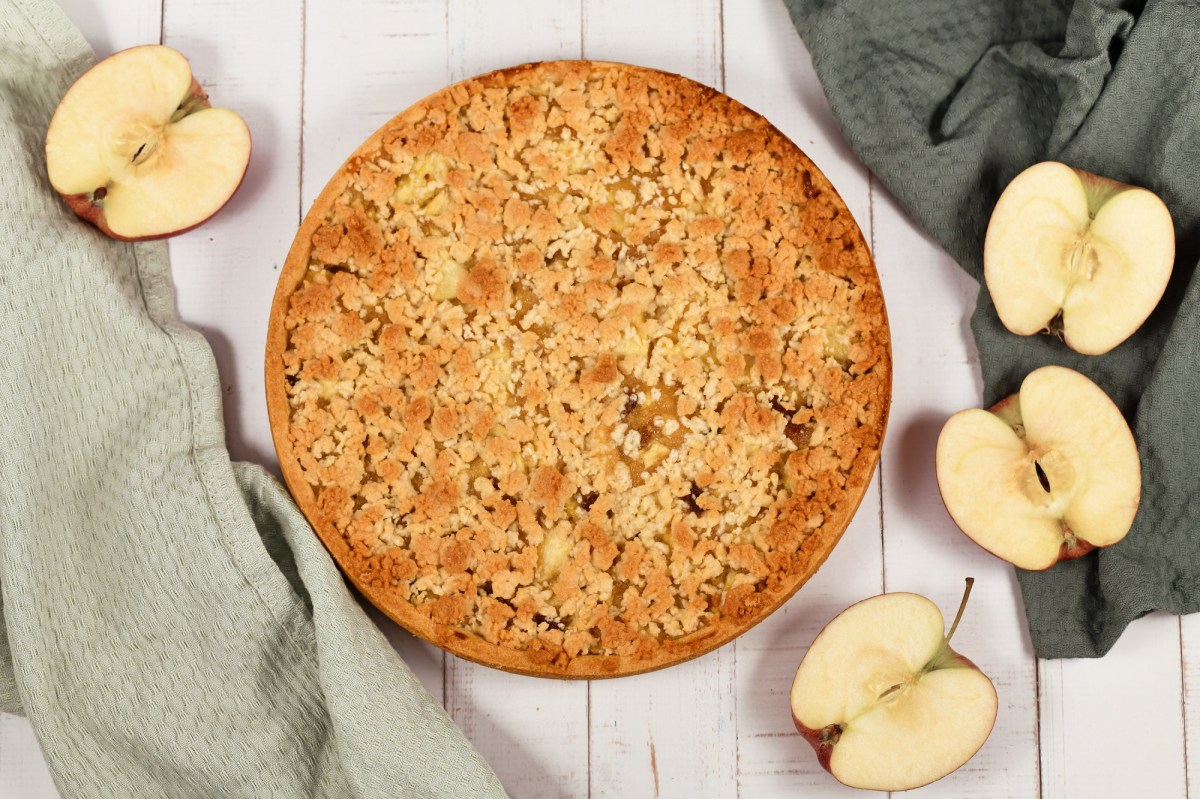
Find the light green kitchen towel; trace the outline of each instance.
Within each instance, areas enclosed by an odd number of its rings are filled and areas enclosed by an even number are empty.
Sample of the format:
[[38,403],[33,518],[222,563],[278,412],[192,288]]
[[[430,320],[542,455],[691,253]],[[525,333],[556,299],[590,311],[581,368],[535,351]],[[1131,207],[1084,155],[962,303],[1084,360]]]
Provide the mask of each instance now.
[[[216,799],[501,797],[497,778],[397,656],[351,595],[338,571],[283,489],[259,467],[231,463],[225,447],[217,369],[206,340],[177,320],[164,244],[118,244],[73,217],[46,181],[42,142],[51,113],[74,78],[94,61],[86,42],[49,0],[0,0],[0,597],[0,708],[29,716],[58,788],[65,797]],[[213,264],[212,269],[236,270],[247,265]]]
[[[1192,278],[1200,251],[1200,1],[1181,0],[786,0],[835,114],[857,154],[913,216],[977,281],[982,275],[982,244],[989,214],[1004,186],[1021,170],[1040,160],[1055,160],[1156,191],[1167,203],[1175,221],[1178,249],[1174,276],[1161,304],[1140,332],[1110,353],[1095,357],[1075,355],[1050,336],[1018,337],[1005,331],[983,286],[972,321],[985,383],[984,406],[1016,390],[1024,376],[1038,366],[1057,363],[1085,372],[1107,390],[1134,425],[1143,465],[1143,498],[1132,530],[1120,544],[1040,573],[1018,572],[1034,648],[1043,657],[1096,657],[1107,652],[1132,620],[1156,608],[1184,614],[1200,610],[1200,293],[1200,282]],[[932,280],[928,264],[907,263],[909,280]]]

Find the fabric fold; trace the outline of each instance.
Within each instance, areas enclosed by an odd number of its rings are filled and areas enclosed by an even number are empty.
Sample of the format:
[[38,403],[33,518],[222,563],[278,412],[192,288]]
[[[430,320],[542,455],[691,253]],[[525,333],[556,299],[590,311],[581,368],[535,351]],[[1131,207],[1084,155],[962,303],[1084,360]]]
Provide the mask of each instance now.
[[215,358],[203,337],[178,321],[164,244],[114,242],[73,217],[47,183],[41,144],[51,113],[74,78],[95,60],[81,36],[48,0],[0,0],[0,402],[0,591],[5,635],[0,643],[0,707],[28,715],[63,797],[86,797],[502,797],[497,778],[398,657],[349,592],[341,575],[282,487],[261,468],[231,463],[225,447]]
[[1123,2],[1116,0],[989,0],[983,3],[923,0],[900,4],[858,0],[785,0],[843,131],[856,153],[914,218],[976,281],[982,278],[982,248],[988,217],[1001,191],[1016,174],[1037,161],[1054,160],[1152,190],[1166,201],[1176,225],[1177,257],[1173,278],[1161,303],[1145,325],[1125,343],[1101,357],[1080,356],[1048,336],[1017,337],[1004,330],[983,285],[971,323],[982,365],[985,407],[1016,390],[1026,373],[1053,362],[1084,372],[1104,388],[1132,422],[1143,462],[1143,497],[1134,526],[1122,543],[1041,573],[1018,572],[1035,651],[1042,657],[1098,657],[1109,651],[1129,622],[1155,609],[1187,614],[1200,609],[1200,503],[1195,501],[1200,470],[1200,426],[1192,409],[1200,383],[1200,290],[1192,279],[1200,249],[1200,142],[1195,133],[1200,110],[1200,4],[1186,0]]

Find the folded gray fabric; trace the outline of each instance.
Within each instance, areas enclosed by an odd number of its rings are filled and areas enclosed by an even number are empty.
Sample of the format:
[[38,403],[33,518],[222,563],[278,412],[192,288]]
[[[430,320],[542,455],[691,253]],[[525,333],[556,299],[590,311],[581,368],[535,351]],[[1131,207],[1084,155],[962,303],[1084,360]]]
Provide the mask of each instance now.
[[[1001,190],[1019,171],[1040,160],[1055,160],[1153,190],[1166,200],[1176,224],[1178,251],[1175,273],[1163,301],[1142,330],[1112,352],[1096,358],[1076,355],[1048,336],[1017,338],[1002,327],[985,287],[981,291],[972,324],[981,359],[987,405],[1016,390],[1025,374],[1053,362],[1081,370],[1105,388],[1134,424],[1143,464],[1143,498],[1134,526],[1123,543],[1040,573],[1018,572],[1035,650],[1042,657],[1094,657],[1107,653],[1130,621],[1156,608],[1185,614],[1200,609],[1200,431],[1195,406],[1200,384],[1200,285],[1192,278],[1200,248],[1200,90],[1200,5],[1193,1],[1041,0],[784,0],[806,44],[834,112],[855,151],[921,225],[977,280],[982,277],[982,245],[988,217]],[[923,265],[909,264],[915,279]]]
[[397,656],[350,595],[338,571],[282,488],[259,467],[231,463],[224,447],[217,368],[204,338],[177,321],[164,244],[117,244],[73,217],[44,178],[43,138],[50,115],[72,80],[94,60],[88,46],[55,6],[45,0],[0,0],[0,580],[4,625],[0,639],[0,708],[29,716],[63,797],[197,797],[388,797],[501,797],[504,793],[494,775]]

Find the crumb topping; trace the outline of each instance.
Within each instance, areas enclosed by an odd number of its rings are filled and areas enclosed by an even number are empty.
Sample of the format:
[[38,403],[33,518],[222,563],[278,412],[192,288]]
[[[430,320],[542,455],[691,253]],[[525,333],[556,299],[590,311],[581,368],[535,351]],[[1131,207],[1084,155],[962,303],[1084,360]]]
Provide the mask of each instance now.
[[532,664],[559,666],[586,655],[650,658],[664,643],[701,635],[723,620],[750,621],[807,561],[806,541],[824,524],[845,523],[867,480],[879,445],[888,384],[887,335],[877,278],[853,221],[799,151],[760,117],[718,93],[677,77],[620,66],[575,61],[504,71],[450,87],[392,121],[375,152],[361,153],[344,166],[344,187],[312,235],[308,267],[286,306],[284,364],[291,450],[316,500],[308,511],[347,541],[361,582],[404,599],[434,622],[525,653]]

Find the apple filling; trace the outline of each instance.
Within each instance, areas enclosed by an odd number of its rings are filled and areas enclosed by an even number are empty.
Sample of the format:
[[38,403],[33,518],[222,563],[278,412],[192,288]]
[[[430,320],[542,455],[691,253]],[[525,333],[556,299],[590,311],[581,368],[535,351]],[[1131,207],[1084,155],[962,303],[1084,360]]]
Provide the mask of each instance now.
[[362,559],[359,580],[404,599],[434,621],[561,666],[584,654],[650,659],[663,643],[705,634],[723,619],[744,617],[809,556],[805,543],[821,525],[846,513],[847,492],[864,486],[885,403],[886,340],[877,285],[864,278],[870,262],[851,239],[828,242],[814,233],[824,206],[780,182],[789,149],[756,118],[663,107],[660,92],[633,91],[608,67],[544,65],[493,89],[484,82],[440,98],[382,137],[378,153],[350,161],[343,184],[314,235],[307,270],[288,300],[285,361],[291,447],[325,519]]

